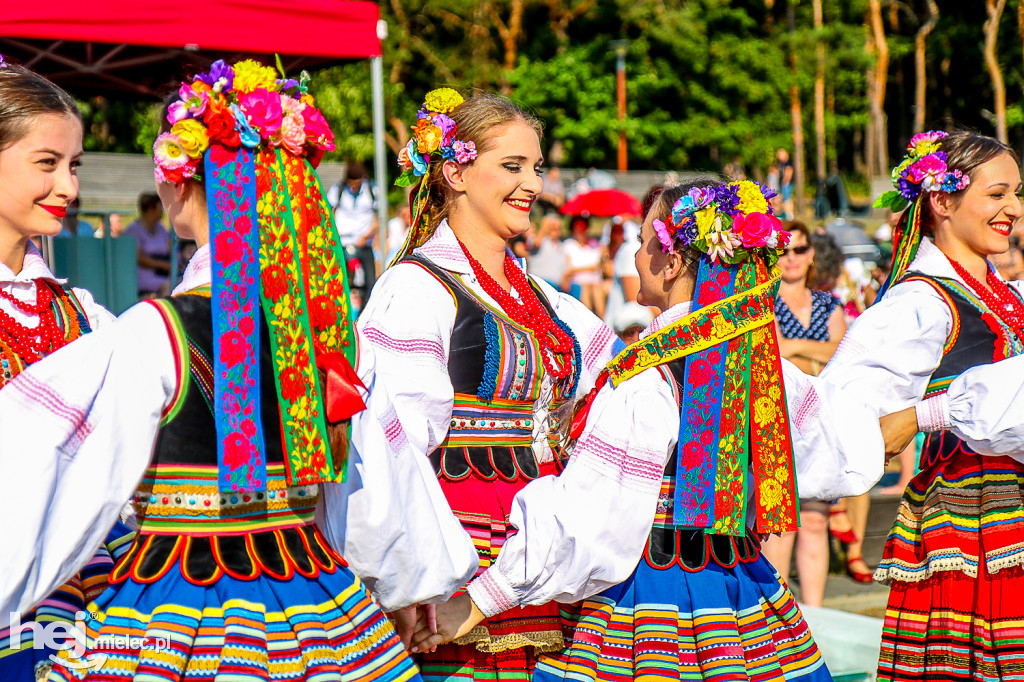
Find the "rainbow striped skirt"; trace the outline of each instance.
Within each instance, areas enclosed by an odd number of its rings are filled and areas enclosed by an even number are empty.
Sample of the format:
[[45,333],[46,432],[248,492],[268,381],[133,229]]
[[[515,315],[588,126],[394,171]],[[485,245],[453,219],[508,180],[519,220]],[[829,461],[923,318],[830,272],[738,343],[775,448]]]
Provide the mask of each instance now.
[[686,569],[678,561],[660,568],[645,557],[628,580],[582,603],[569,647],[557,653],[539,657],[533,682],[561,680],[622,682],[630,679],[783,681],[799,679],[814,682],[832,680],[792,594],[769,563],[759,553],[746,560],[733,561],[731,568],[709,560],[698,570]]
[[390,624],[360,582],[312,525],[232,536],[140,535],[110,573],[110,587],[86,608],[83,644],[62,652],[49,677],[50,682],[109,682],[126,680],[212,682],[264,682],[270,680],[401,682],[421,679]]

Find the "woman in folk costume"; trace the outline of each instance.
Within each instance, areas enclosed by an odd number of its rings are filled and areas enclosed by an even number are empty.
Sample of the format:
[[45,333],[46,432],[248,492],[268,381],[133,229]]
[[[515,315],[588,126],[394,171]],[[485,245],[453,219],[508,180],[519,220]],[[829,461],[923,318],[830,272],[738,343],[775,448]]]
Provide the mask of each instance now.
[[906,158],[892,172],[896,190],[883,195],[875,205],[906,210],[897,228],[892,272],[875,303],[856,320],[821,377],[873,404],[882,416],[887,453],[899,453],[919,431],[926,433],[920,472],[909,483],[874,579],[891,584],[878,672],[879,680],[1024,680],[1024,651],[1020,639],[1024,553],[1024,405],[1019,368],[1024,347],[1024,311],[1019,282],[1004,283],[987,257],[1007,251],[1011,232],[1022,216],[1020,169],[1013,150],[994,139],[973,133],[930,131],[913,137]]
[[493,565],[462,595],[437,610],[437,636],[422,627],[412,640],[420,649],[472,627],[478,615],[519,604],[584,601],[566,650],[540,657],[533,679],[615,680],[655,677],[680,680],[831,679],[791,593],[760,552],[759,535],[795,529],[798,518],[797,477],[800,497],[832,497],[868,489],[882,473],[881,437],[865,440],[863,432],[878,434],[877,415],[780,360],[773,321],[778,252],[787,235],[772,214],[761,187],[751,182],[721,184],[708,177],[666,189],[646,216],[636,261],[641,280],[639,302],[663,311],[634,344],[618,355],[607,367],[573,421],[571,455],[563,473],[532,482],[516,496],[510,522],[519,529]]
[[302,81],[288,80],[251,60],[233,66],[220,62],[182,87],[168,114],[169,129],[155,143],[157,189],[176,231],[201,245],[174,296],[138,304],[114,323],[27,370],[0,395],[0,478],[19,482],[18,499],[0,501],[0,516],[20,519],[18,528],[4,528],[5,569],[0,576],[0,611],[32,603],[69,573],[80,551],[94,546],[119,509],[117,502],[133,493],[139,533],[110,575],[111,586],[87,609],[84,637],[55,664],[50,680],[406,680],[419,678],[390,624],[312,520],[321,488],[343,476],[347,421],[364,406],[360,384],[371,386],[373,355],[359,350],[349,311],[343,258],[313,164],[334,138]]
[[[24,369],[90,331],[114,320],[112,315],[96,303],[87,291],[69,287],[51,273],[31,238],[56,235],[62,230],[62,217],[78,192],[77,171],[82,157],[82,123],[74,99],[46,79],[22,67],[6,63],[0,55],[0,391]],[[36,635],[33,626],[61,622],[71,624],[87,602],[104,590],[108,573],[113,564],[111,554],[128,547],[131,530],[117,522],[103,547],[75,577],[44,599],[34,611],[20,612],[14,633],[10,628],[0,629],[0,679],[12,682],[30,682],[49,671],[49,656],[57,651]]]
[[[561,438],[563,420],[577,395],[588,391],[594,377],[609,358],[615,335],[575,299],[557,293],[545,282],[528,276],[506,248],[506,240],[529,229],[530,208],[541,192],[540,123],[503,98],[482,94],[465,101],[452,89],[429,92],[409,146],[399,156],[406,169],[398,184],[419,183],[414,195],[412,228],[401,258],[383,274],[359,319],[360,330],[375,350],[378,381],[387,384],[394,408],[385,422],[390,448],[434,465],[444,496],[435,515],[454,512],[477,547],[481,573],[496,559],[513,529],[506,524],[514,494],[530,481],[556,469],[552,446]],[[557,605],[498,612],[454,643],[421,655],[417,660],[424,678],[522,679],[532,672],[537,653],[561,649],[564,643]],[[372,576],[386,547],[362,548],[352,541],[344,548],[358,574]],[[412,590],[443,566],[406,576]],[[408,605],[406,600],[381,595],[385,608]],[[358,532],[363,520],[349,513],[350,534]]]

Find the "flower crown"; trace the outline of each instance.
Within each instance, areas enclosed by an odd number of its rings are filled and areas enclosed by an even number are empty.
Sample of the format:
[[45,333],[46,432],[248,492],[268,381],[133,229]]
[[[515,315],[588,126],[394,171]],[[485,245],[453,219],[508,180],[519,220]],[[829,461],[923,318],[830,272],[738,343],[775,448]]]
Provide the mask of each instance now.
[[333,135],[322,113],[315,107],[313,98],[307,91],[309,76],[304,71],[298,80],[285,78],[279,62],[280,79],[276,71],[253,60],[244,60],[232,65],[219,60],[212,64],[209,72],[198,74],[191,83],[182,83],[179,89],[179,99],[170,105],[167,118],[172,128],[158,137],[153,146],[156,180],[177,183],[189,178],[200,180],[199,168],[206,150],[212,142],[234,150],[243,147],[254,149],[262,145],[280,147],[297,156],[318,156],[335,148]]
[[896,189],[883,193],[876,201],[874,206],[899,211],[903,210],[923,192],[942,192],[951,193],[967,188],[971,179],[959,170],[948,170],[946,152],[939,151],[940,141],[949,135],[944,131],[927,131],[916,135],[909,141],[906,157],[892,170],[892,182]]
[[654,219],[653,224],[664,253],[672,253],[677,243],[684,247],[692,247],[709,255],[712,262],[721,259],[723,263],[734,264],[742,262],[752,255],[761,255],[772,266],[778,259],[778,249],[788,244],[790,234],[782,228],[781,222],[774,216],[769,201],[777,192],[750,180],[692,189],[674,203],[668,222]]
[[416,182],[418,178],[426,175],[433,153],[440,153],[444,159],[456,161],[461,164],[468,164],[478,156],[474,142],[455,140],[456,126],[455,121],[447,115],[465,100],[457,91],[450,88],[440,88],[432,91],[426,95],[423,107],[419,109],[413,135],[408,144],[399,152],[398,161],[403,171],[395,184],[399,186],[407,186]]

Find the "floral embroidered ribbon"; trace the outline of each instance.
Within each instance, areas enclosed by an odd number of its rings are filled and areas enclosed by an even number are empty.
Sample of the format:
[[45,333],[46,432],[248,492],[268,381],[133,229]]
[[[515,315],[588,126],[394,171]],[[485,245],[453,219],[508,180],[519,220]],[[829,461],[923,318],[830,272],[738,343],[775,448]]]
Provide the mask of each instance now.
[[259,380],[259,263],[257,259],[259,248],[254,154],[245,148],[230,150],[215,144],[208,149],[205,160],[212,268],[212,315],[215,344],[213,351],[214,405],[218,454],[218,482],[221,490],[231,492],[264,490],[266,486],[266,467]]
[[625,350],[606,368],[615,385],[649,367],[685,359],[673,518],[676,526],[703,528],[713,533],[738,536],[746,533],[746,495],[753,486],[758,532],[780,532],[797,528],[798,504],[788,420],[778,347],[774,329],[774,298],[779,279],[777,270],[769,275],[766,265],[758,259],[733,267],[702,258],[695,295],[696,311]]
[[671,325],[629,346],[607,365],[611,380],[615,386],[649,368],[679,359],[749,332],[774,320],[774,297],[780,277],[776,275],[771,280],[761,283],[749,291],[742,292],[692,312]]
[[[244,148],[232,150],[212,144],[205,161],[213,265],[214,361],[214,406],[218,437],[219,486],[226,491],[258,491],[266,489],[266,461],[261,419],[259,363],[259,299],[268,328],[276,391],[282,419],[282,436],[288,484],[293,486],[345,479],[344,458],[332,459],[327,433],[327,420],[344,421],[363,408],[358,377],[352,368],[357,352],[343,255],[334,230],[333,219],[312,166],[307,161],[274,149],[262,149],[254,153]],[[327,407],[316,370],[319,363],[329,372],[330,394]]]

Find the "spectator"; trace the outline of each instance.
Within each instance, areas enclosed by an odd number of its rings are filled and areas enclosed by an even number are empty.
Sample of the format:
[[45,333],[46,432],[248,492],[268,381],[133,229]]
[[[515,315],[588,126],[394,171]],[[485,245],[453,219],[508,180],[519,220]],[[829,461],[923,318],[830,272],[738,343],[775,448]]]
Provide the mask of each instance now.
[[62,229],[56,238],[62,238],[82,236],[102,236],[102,231],[98,231],[89,223],[79,218],[80,212],[80,201],[77,196],[70,204],[66,214],[62,221]]
[[635,343],[639,340],[639,335],[654,319],[651,309],[634,302],[626,302],[617,312],[610,325],[621,340],[628,345]]
[[605,303],[601,290],[602,280],[600,267],[601,263],[601,250],[588,236],[589,222],[587,218],[576,216],[571,219],[571,237],[564,242],[563,246],[566,257],[566,271],[563,276],[563,289],[579,300],[599,317],[603,318]]
[[788,151],[783,148],[779,148],[776,154],[776,165],[779,176],[779,187],[778,191],[782,205],[785,219],[793,219],[794,215],[794,205],[793,201],[794,183],[794,167],[790,159]]
[[562,238],[562,221],[557,215],[549,214],[542,219],[528,259],[529,272],[534,275],[546,281],[559,291],[562,291],[563,278],[566,268],[566,256],[563,249]]
[[359,289],[359,301],[366,301],[376,279],[376,272],[373,248],[373,239],[378,227],[376,191],[368,177],[364,165],[356,160],[347,164],[346,179],[331,187],[328,193],[328,201],[334,209],[335,220],[340,242],[350,260],[357,260],[362,272],[362,281],[357,277],[353,277],[352,288]]
[[[831,293],[813,290],[807,285],[813,278],[814,249],[808,228],[800,222],[789,222],[786,226],[792,237],[779,262],[783,275],[776,301],[776,319],[780,334],[780,353],[808,374],[817,375],[831,357],[847,328],[839,300]],[[814,606],[822,606],[829,563],[828,526],[829,503],[801,500],[800,527],[798,531],[771,537],[764,542],[765,555],[781,574],[788,575],[791,557],[795,550],[802,602]]]
[[542,190],[536,202],[542,213],[557,212],[565,202],[565,198],[566,192],[564,183],[561,177],[560,167],[554,166],[543,176],[542,183]]
[[738,182],[746,179],[746,175],[741,156],[737,155],[733,157],[732,161],[724,166],[723,171],[727,179],[731,182]]
[[387,225],[388,243],[388,252],[385,261],[389,263],[395,256],[406,240],[411,223],[411,211],[408,204],[403,204],[399,209],[397,215],[389,221]]
[[614,328],[617,317],[622,310],[631,303],[635,303],[639,291],[640,281],[635,262],[635,256],[640,247],[639,239],[631,238],[626,231],[626,225],[621,218],[617,217],[618,222],[613,222],[609,236],[609,241],[604,263],[604,272],[608,285],[605,319],[606,323]]
[[137,246],[137,281],[138,297],[148,298],[170,295],[169,273],[170,269],[170,235],[168,229],[160,222],[164,214],[159,195],[154,192],[145,192],[139,195],[138,204],[139,217],[126,228],[124,234],[135,238]]

